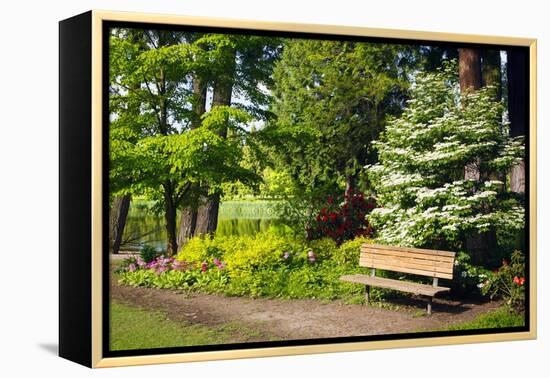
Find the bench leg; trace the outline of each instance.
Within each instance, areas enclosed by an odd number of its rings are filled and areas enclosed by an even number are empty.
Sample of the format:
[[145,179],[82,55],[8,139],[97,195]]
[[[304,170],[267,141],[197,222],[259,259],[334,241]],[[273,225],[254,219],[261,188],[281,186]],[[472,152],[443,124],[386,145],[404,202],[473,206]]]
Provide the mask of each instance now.
[[427,314],[430,315],[432,314],[432,309],[433,297],[429,296],[431,297],[428,297],[427,306]]
[[370,303],[370,286],[367,285],[365,288],[365,296],[366,304],[369,305]]

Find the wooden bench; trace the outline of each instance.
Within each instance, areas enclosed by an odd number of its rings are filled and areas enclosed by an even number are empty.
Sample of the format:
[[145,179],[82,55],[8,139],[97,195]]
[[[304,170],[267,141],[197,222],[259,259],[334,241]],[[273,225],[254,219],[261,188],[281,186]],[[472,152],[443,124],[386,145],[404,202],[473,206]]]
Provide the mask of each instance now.
[[[439,278],[452,280],[455,255],[455,252],[412,248],[396,247],[392,246],[369,244],[363,244],[360,249],[359,266],[371,268],[370,275],[358,274],[341,276],[341,280],[349,282],[362,284],[366,286],[365,298],[369,304],[370,286],[411,293],[427,297],[427,313],[431,315],[433,298],[437,293],[446,292],[451,288],[439,286],[438,282]],[[433,277],[433,285],[428,285],[407,281],[376,277],[376,269]]]

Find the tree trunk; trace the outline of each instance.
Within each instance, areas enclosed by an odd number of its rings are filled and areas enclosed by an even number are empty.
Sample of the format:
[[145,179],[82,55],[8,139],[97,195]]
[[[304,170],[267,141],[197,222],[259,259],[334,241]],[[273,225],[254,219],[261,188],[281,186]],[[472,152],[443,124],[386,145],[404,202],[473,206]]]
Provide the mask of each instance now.
[[[169,180],[163,183],[164,209],[165,225],[167,236],[167,245],[166,252],[167,256],[174,256],[178,250],[176,228],[177,206],[175,202],[174,184]],[[159,95],[159,130],[162,135],[169,135],[168,112],[166,101],[164,96],[166,92],[166,82],[165,71],[163,67],[161,67],[159,73],[159,82],[158,87]],[[162,45],[161,40],[162,33],[159,33],[159,45]]]
[[523,159],[519,164],[514,165],[511,169],[510,176],[510,191],[512,192],[524,194],[525,192],[525,163]]
[[[196,76],[193,80],[192,85],[194,97],[193,110],[193,115],[190,126],[192,130],[201,126],[201,119],[206,110],[207,92],[207,83]],[[191,238],[195,235],[198,212],[196,205],[191,205],[181,210],[180,223],[178,234],[178,247],[181,249],[187,242]],[[192,193],[198,190],[199,186],[194,183],[190,191]]]
[[113,254],[118,254],[120,247],[128,213],[131,199],[130,195],[125,195],[121,196],[118,196],[113,199],[109,215],[110,222],[109,223],[109,228],[110,252]]
[[207,83],[203,80],[201,78],[195,77],[192,82],[193,93],[194,97],[193,108],[193,117],[191,120],[191,129],[197,129],[201,124],[201,116],[205,113],[206,109],[207,93]]
[[[223,77],[218,77],[214,85],[214,90],[212,107],[219,106],[230,106],[236,66],[236,50],[229,48],[225,52],[228,66]],[[220,204],[220,194],[215,194],[207,197],[201,205],[198,210],[196,233],[201,234],[213,234],[217,227],[218,216]],[[225,138],[227,137],[227,128],[223,127],[220,131],[220,135]]]
[[[512,49],[507,51],[508,63],[507,67],[508,85],[508,106],[510,126],[510,136],[515,137],[525,135],[529,119],[528,107],[526,105],[526,100],[529,96],[527,84],[529,80],[527,51],[518,49]],[[510,174],[510,191],[517,193],[525,193],[525,161],[523,161],[512,168]]]
[[[467,93],[481,88],[482,83],[481,72],[481,63],[480,54],[478,50],[473,49],[459,48],[459,77],[461,93]],[[467,180],[474,180],[478,181],[480,178],[480,162],[478,158],[477,160],[468,164],[464,170],[464,178]]]
[[482,83],[480,54],[478,50],[466,48],[459,48],[459,71],[460,91],[463,93],[481,88]]
[[167,235],[167,250],[166,252],[167,256],[173,256],[177,253],[178,249],[177,239],[176,232],[176,227],[177,207],[173,201],[173,196],[172,183],[167,181],[164,185],[164,196],[165,224]]
[[[463,95],[473,91],[480,89],[482,84],[482,75],[480,51],[473,49],[459,48],[459,74],[460,90]],[[473,264],[480,265],[487,261],[487,254],[489,245],[490,233],[479,233],[479,234],[468,236],[465,241],[466,247],[470,254]],[[464,179],[469,180],[480,181],[481,177],[480,167],[482,162],[477,158],[465,166],[464,171]]]
[[181,210],[180,223],[177,242],[179,248],[181,249],[187,242],[190,239],[195,235],[197,220],[197,209],[194,207],[188,207]]
[[484,87],[491,86],[495,88],[495,100],[500,101],[502,97],[502,86],[501,63],[500,50],[484,50],[482,53],[482,84]]
[[[495,100],[500,102],[502,99],[502,85],[501,62],[500,50],[485,50],[481,53],[482,61],[482,83],[483,87],[490,86],[495,89],[494,95]],[[506,172],[501,172],[494,170],[492,170],[484,174],[482,172],[482,178],[485,178],[489,180],[497,180],[504,183],[506,182]],[[505,188],[504,184],[499,190],[504,192]]]
[[215,232],[217,227],[219,210],[220,202],[220,194],[214,194],[204,199],[204,203],[199,207],[197,215],[197,221],[195,231],[195,235],[211,235]]

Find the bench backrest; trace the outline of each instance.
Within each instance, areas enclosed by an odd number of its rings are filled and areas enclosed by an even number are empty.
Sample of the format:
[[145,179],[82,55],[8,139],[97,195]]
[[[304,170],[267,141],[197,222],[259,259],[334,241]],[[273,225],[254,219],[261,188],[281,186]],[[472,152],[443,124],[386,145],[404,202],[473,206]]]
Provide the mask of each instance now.
[[413,248],[397,247],[384,245],[368,244],[362,244],[361,247],[359,265],[365,267],[413,274],[437,278],[452,279],[455,255],[454,252]]

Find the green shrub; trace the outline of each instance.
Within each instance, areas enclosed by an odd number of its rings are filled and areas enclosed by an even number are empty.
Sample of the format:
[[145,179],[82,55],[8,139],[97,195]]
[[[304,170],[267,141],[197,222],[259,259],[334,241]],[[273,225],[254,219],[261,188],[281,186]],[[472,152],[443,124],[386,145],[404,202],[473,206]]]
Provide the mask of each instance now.
[[329,260],[333,258],[337,253],[338,248],[336,242],[330,238],[321,238],[323,239],[312,240],[307,243],[309,247],[308,251],[312,250],[316,258],[322,261]]
[[251,274],[242,274],[236,277],[232,277],[226,292],[229,295],[258,297],[263,296],[285,298],[307,298],[331,300],[336,299],[344,299],[349,300],[353,298],[362,300],[364,293],[364,288],[359,285],[350,284],[339,280],[340,275],[357,273],[359,269],[350,269],[337,265],[332,262],[295,266],[282,266],[275,269],[261,269]]
[[222,292],[227,284],[228,280],[228,274],[222,270],[212,269],[202,273],[199,269],[183,271],[173,270],[167,271],[160,273],[150,269],[145,269],[132,272],[121,272],[119,282],[121,284],[137,287],[145,287],[165,289],[195,289],[207,292]]
[[360,246],[365,243],[372,243],[372,239],[364,237],[360,237],[355,239],[344,242],[339,248],[335,249],[332,260],[341,265],[349,264],[353,266],[358,265],[360,253]]
[[268,233],[263,233],[252,237],[242,237],[237,240],[223,243],[224,249],[224,259],[227,264],[227,268],[233,276],[271,267],[274,267],[282,263],[282,258],[285,252],[292,248],[285,238]]
[[152,246],[147,244],[143,244],[140,248],[139,253],[142,260],[146,263],[148,263],[152,261],[157,257],[158,257],[158,253],[156,249]]
[[452,288],[454,294],[462,296],[471,295],[482,295],[482,289],[486,284],[488,278],[492,276],[491,272],[483,267],[472,265],[470,262],[471,259],[469,255],[463,252],[456,253],[453,276],[453,280],[451,284]]
[[240,272],[253,271],[261,268],[274,267],[283,263],[283,255],[287,252],[295,256],[305,248],[298,242],[287,235],[281,235],[271,232],[265,232],[252,236],[221,236],[213,238],[209,237],[200,237],[192,238],[184,247],[177,257],[178,260],[199,262],[204,261],[209,261],[216,258],[226,262],[228,270],[234,274],[239,274]]
[[176,270],[176,263],[169,262],[166,269],[155,269],[140,265],[136,269],[128,269],[121,271],[119,283],[128,285],[161,288],[188,289],[239,296],[295,298],[342,299],[358,303],[363,300],[364,287],[340,281],[339,276],[366,271],[358,266],[359,250],[361,243],[369,242],[368,238],[359,238],[337,246],[333,239],[326,238],[307,242],[288,234],[269,231],[250,236],[236,236],[196,237],[191,239],[177,255],[176,260],[180,262]]
[[207,236],[194,237],[187,242],[182,250],[177,254],[177,259],[181,261],[196,262],[208,261],[215,257],[220,258],[222,253],[216,245],[215,240],[211,237],[207,235]]
[[512,255],[510,261],[504,260],[502,267],[498,269],[486,283],[483,289],[483,293],[493,298],[497,298],[504,299],[507,305],[508,305],[517,312],[521,312],[524,310],[525,298],[525,266],[524,255],[519,251],[515,251]]

